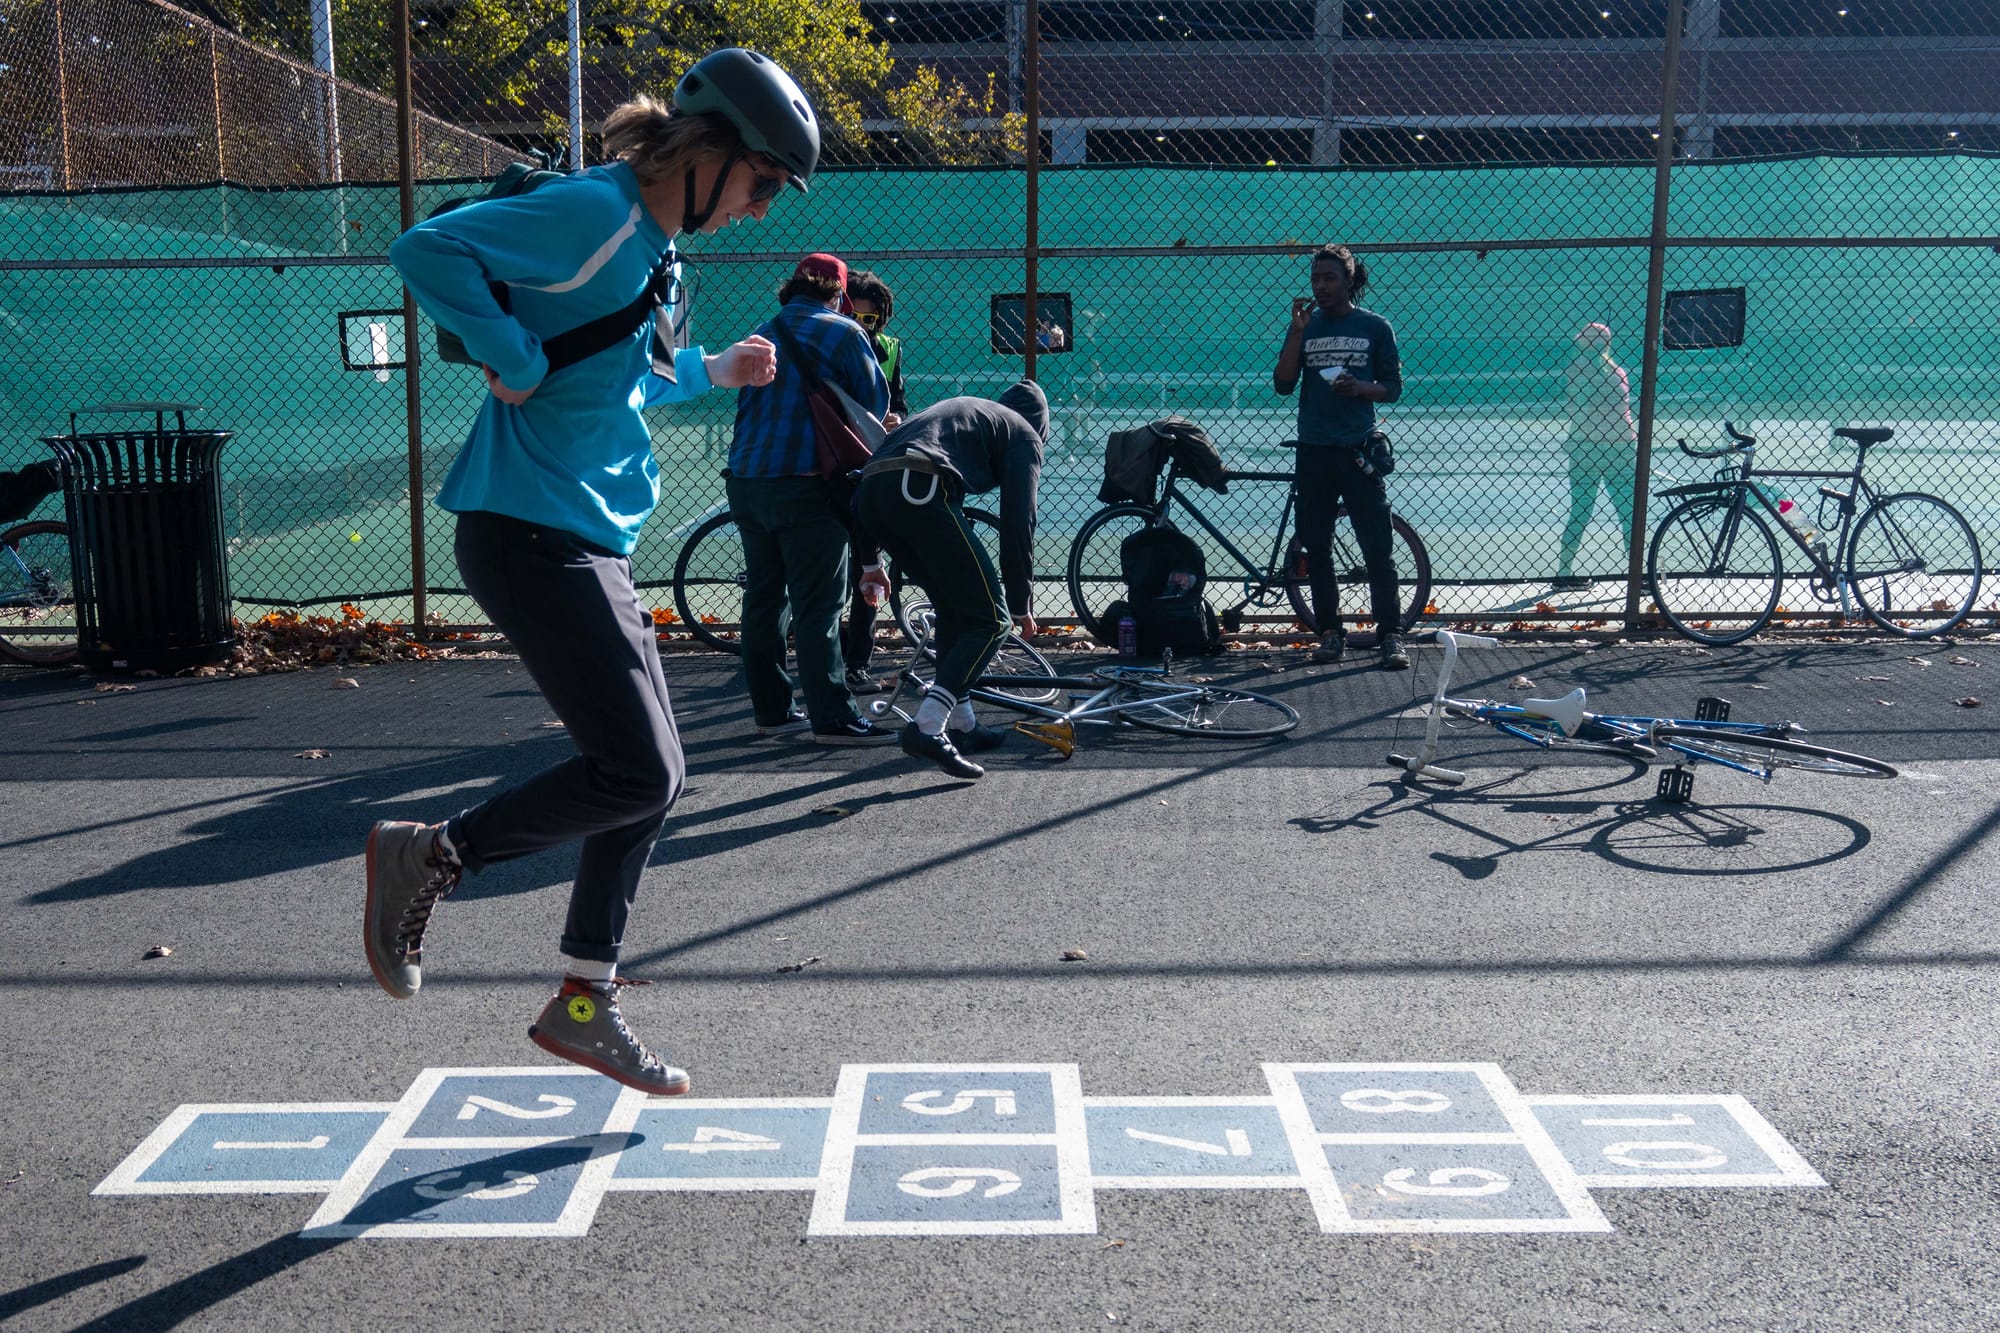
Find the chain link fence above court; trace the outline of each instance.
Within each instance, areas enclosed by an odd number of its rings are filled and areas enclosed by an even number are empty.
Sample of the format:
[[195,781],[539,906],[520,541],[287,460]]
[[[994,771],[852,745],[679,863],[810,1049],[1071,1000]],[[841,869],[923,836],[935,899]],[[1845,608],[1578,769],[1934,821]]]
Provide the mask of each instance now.
[[[1351,244],[1371,269],[1364,301],[1397,329],[1406,388],[1380,415],[1399,452],[1391,499],[1428,543],[1441,615],[1615,622],[1625,611],[1640,426],[1649,425],[1651,492],[1710,475],[1673,443],[1718,444],[1725,419],[1760,435],[1767,466],[1845,466],[1838,424],[1895,426],[1869,463],[1879,488],[1936,490],[1968,513],[1993,564],[2000,524],[1993,470],[2000,254],[2000,12],[1974,0],[1816,6],[1766,0],[1078,3],[885,3],[818,4],[804,28],[788,3],[640,5],[633,0],[585,30],[579,84],[586,161],[603,114],[635,92],[666,96],[690,53],[730,40],[777,50],[828,111],[828,161],[808,197],[786,196],[765,223],[691,241],[698,339],[722,347],[775,312],[775,290],[801,253],[831,249],[892,286],[913,405],[1004,387],[1024,366],[995,333],[995,299],[1024,295],[1031,256],[1042,311],[1067,323],[1034,367],[1056,408],[1037,560],[1044,609],[1060,614],[1068,543],[1092,510],[1106,435],[1173,412],[1199,420],[1240,468],[1282,468],[1298,410],[1271,382],[1288,315],[1319,243]],[[212,188],[89,198],[15,195],[0,295],[24,353],[0,385],[13,438],[46,432],[79,397],[192,396],[234,428],[238,594],[267,601],[345,601],[409,586],[411,551],[399,288],[379,257],[398,226],[394,190],[353,186],[336,193]],[[465,2],[416,7],[416,104],[482,153],[568,145],[568,48],[560,4],[495,11]],[[664,497],[634,564],[663,607],[680,538],[719,503],[735,400],[720,392],[655,418]],[[424,365],[420,500],[431,495],[481,399],[475,371]],[[1579,363],[1601,386],[1603,362],[1576,335],[1601,324],[1636,420],[1631,436],[1580,428]],[[1283,494],[1249,484],[1202,506],[1247,551],[1267,546]],[[454,622],[478,613],[451,591],[450,517],[421,505],[434,607]],[[160,54],[150,80],[194,105],[227,84],[195,54]],[[302,100],[261,184],[323,167]],[[207,164],[208,141],[162,133],[153,157]],[[178,14],[142,0],[65,0],[65,12],[118,8]],[[143,346],[131,335],[135,297],[165,331]],[[442,184],[423,189],[418,213],[477,187]],[[435,156],[420,176],[491,171]],[[380,60],[359,53],[339,67],[380,80]],[[16,159],[48,165],[47,132]],[[195,124],[165,108],[132,123]],[[229,268],[156,266],[194,255]],[[287,79],[310,63],[268,56]]]

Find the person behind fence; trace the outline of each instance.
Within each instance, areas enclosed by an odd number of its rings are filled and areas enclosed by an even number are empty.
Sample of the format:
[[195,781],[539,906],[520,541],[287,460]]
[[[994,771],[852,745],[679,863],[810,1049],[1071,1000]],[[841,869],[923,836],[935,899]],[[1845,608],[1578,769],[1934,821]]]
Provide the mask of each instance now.
[[[848,497],[819,473],[810,395],[813,378],[838,387],[879,420],[888,407],[888,386],[864,329],[850,317],[846,264],[830,254],[806,256],[779,289],[780,312],[758,330],[779,345],[777,378],[741,390],[726,491],[743,546],[742,661],[756,729],[765,736],[810,729],[815,743],[850,746],[894,743],[895,733],[862,718],[846,679],[838,635],[849,562]],[[785,617],[788,604],[804,711],[793,704],[794,680],[786,669]],[[887,577],[878,569],[860,582],[886,594]]]
[[[602,126],[606,163],[520,194],[446,212],[404,233],[389,256],[421,306],[483,365],[489,392],[438,497],[457,517],[455,554],[467,589],[511,644],[579,753],[439,824],[377,822],[366,841],[365,948],[373,976],[392,997],[411,998],[422,985],[422,948],[434,911],[467,871],[574,842],[581,850],[560,949],[563,981],[528,1033],[543,1050],[653,1095],[686,1093],[691,1079],[634,1038],[619,1010],[615,969],[632,902],[686,770],[649,610],[634,588],[629,556],[658,498],[659,478],[643,407],[689,400],[710,388],[770,383],[777,365],[772,344],[752,336],[717,354],[667,346],[657,330],[677,324],[672,300],[649,315],[641,302],[673,267],[673,238],[763,218],[786,183],[805,191],[819,159],[819,127],[799,87],[769,59],[733,47],[703,56],[679,82],[670,108],[643,96],[613,109]],[[622,309],[642,310],[629,335],[550,374],[545,349],[559,334]],[[505,284],[504,306],[490,284]]]
[[1367,267],[1345,245],[1327,244],[1315,251],[1310,265],[1311,298],[1295,298],[1288,332],[1273,375],[1276,392],[1289,396],[1305,377],[1298,410],[1297,519],[1321,641],[1311,656],[1316,663],[1342,660],[1347,648],[1331,551],[1337,509],[1345,501],[1369,576],[1372,614],[1378,627],[1378,661],[1385,670],[1407,669],[1411,662],[1400,641],[1400,596],[1392,546],[1391,511],[1385,488],[1386,439],[1376,431],[1375,405],[1396,402],[1401,392],[1401,366],[1394,332],[1387,319],[1355,304],[1369,284]]
[[1629,538],[1634,509],[1636,453],[1636,430],[1630,409],[1628,372],[1611,357],[1612,330],[1603,323],[1590,323],[1571,338],[1572,353],[1565,374],[1569,421],[1567,441],[1570,510],[1560,541],[1557,575],[1552,586],[1558,589],[1588,588],[1592,580],[1574,575],[1573,567],[1583,536],[1593,514],[1600,486],[1607,493],[1620,519],[1622,532]]
[[[901,340],[885,332],[894,312],[894,294],[885,281],[872,272],[856,269],[848,274],[848,294],[855,318],[867,335],[889,387],[889,412],[882,420],[885,427],[893,430],[908,413]],[[840,637],[847,685],[856,696],[884,692],[890,686],[868,674],[874,648],[874,629],[878,606],[862,585],[863,561],[860,553],[850,549],[848,572],[848,612]]]
[[[935,613],[936,676],[912,720],[898,736],[903,750],[960,779],[979,779],[985,770],[966,756],[999,746],[1006,732],[979,725],[967,695],[1013,625],[1032,635],[1032,552],[1037,519],[1037,489],[1051,414],[1040,387],[1023,380],[993,399],[953,397],[917,413],[890,435],[864,469],[855,500],[858,543],[881,546],[928,597]],[[1000,572],[962,512],[965,496],[1000,490]]]

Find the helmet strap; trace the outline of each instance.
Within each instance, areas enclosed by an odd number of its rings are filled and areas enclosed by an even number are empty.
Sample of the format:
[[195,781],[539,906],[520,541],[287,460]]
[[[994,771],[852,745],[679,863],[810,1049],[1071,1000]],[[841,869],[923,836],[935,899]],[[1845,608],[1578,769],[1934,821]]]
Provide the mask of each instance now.
[[695,167],[690,166],[684,174],[684,206],[681,233],[694,233],[707,224],[719,204],[721,195],[736,164],[745,158],[740,154],[733,154],[725,159],[716,177],[705,207],[696,211]]

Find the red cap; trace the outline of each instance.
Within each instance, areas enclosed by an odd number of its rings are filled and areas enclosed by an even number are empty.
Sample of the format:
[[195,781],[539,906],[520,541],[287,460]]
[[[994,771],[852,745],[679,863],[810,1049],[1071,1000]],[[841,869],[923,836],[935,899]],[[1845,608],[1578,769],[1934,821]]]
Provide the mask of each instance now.
[[794,276],[812,275],[836,280],[839,286],[838,310],[844,315],[852,317],[855,312],[847,292],[848,267],[839,257],[825,253],[813,253],[802,259],[796,267]]

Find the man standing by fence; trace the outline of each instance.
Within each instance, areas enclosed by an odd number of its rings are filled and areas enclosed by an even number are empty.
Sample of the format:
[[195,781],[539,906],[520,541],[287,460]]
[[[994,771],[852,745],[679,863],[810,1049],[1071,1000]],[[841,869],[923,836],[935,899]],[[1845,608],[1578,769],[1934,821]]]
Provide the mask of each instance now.
[[1565,371],[1569,423],[1567,443],[1570,506],[1559,549],[1558,572],[1552,586],[1558,589],[1586,589],[1592,580],[1573,574],[1574,562],[1593,512],[1600,485],[1607,492],[1620,519],[1622,533],[1629,539],[1634,509],[1636,432],[1630,409],[1628,373],[1610,355],[1612,332],[1604,323],[1589,323],[1572,338],[1574,353]]

